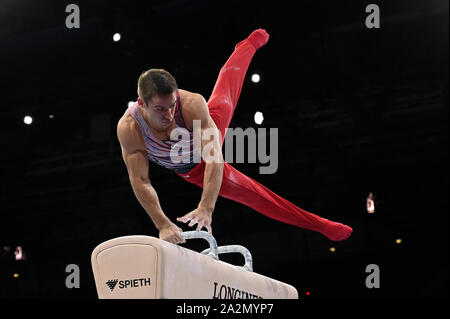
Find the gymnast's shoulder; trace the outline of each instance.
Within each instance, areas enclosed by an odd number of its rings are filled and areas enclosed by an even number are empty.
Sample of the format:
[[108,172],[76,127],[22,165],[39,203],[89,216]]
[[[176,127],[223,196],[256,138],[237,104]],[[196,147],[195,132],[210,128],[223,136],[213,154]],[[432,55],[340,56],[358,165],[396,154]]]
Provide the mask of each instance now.
[[137,123],[131,116],[127,111],[119,120],[117,124],[117,136],[123,150],[130,154],[140,150],[145,150],[145,142],[143,138]]
[[178,90],[180,97],[180,101],[183,107],[187,106],[188,107],[194,104],[194,105],[200,101],[204,101],[204,97],[199,93],[187,91],[188,90],[179,89]]
[[207,112],[208,110],[206,101],[202,94],[179,89],[181,105],[182,105],[182,114],[186,125],[189,130],[192,130],[193,124],[193,120],[203,119],[203,113]]

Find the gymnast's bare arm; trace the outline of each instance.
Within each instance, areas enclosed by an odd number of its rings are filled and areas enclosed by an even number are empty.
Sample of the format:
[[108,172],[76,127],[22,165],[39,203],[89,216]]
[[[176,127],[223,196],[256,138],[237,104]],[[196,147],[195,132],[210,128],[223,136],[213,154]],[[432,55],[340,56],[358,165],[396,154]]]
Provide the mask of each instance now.
[[137,124],[127,113],[119,121],[117,127],[117,134],[122,150],[122,155],[127,168],[130,182],[135,195],[142,206],[148,214],[156,227],[159,231],[159,238],[166,241],[176,244],[185,242],[180,235],[181,229],[169,220],[162,210],[157,194],[150,182],[149,175],[149,165],[146,153],[145,144],[142,136],[136,126]]
[[[202,159],[206,162],[204,175],[202,196],[197,208],[184,216],[176,219],[183,223],[191,222],[187,225],[191,227],[198,223],[196,230],[201,230],[204,226],[211,235],[212,231],[211,224],[212,216],[222,183],[224,162],[220,144],[220,133],[210,115],[207,103],[201,94],[194,94],[190,102],[185,104],[185,111],[183,115],[188,128],[193,128],[194,132],[194,136],[201,136],[201,149]],[[200,121],[200,128],[193,125],[194,120]],[[195,130],[201,130],[197,133]]]

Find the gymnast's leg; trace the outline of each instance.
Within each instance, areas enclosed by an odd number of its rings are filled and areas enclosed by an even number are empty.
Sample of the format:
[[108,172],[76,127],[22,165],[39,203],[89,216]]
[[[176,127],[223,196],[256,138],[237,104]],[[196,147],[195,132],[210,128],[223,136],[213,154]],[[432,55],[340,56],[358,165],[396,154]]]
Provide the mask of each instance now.
[[[325,219],[301,209],[285,199],[274,193],[262,185],[238,171],[229,164],[225,162],[224,167],[222,186],[219,195],[243,204],[273,219],[299,227],[319,232],[332,240],[338,241],[348,238],[353,230],[348,226]],[[269,36],[264,30],[257,29],[248,38],[237,44],[233,53],[222,68],[208,103],[211,117],[222,134],[222,143],[225,136],[225,131],[231,120],[240,94],[247,69],[256,50],[267,43]],[[187,173],[179,176],[186,180],[201,187],[203,187],[204,163],[203,161]]]
[[266,216],[276,220],[302,228],[319,232],[328,238],[334,241],[339,241],[347,239],[352,232],[352,228],[348,226],[325,219],[302,209],[271,191],[267,188],[234,168],[229,163],[225,163],[224,167],[223,180],[219,195],[232,200],[243,204],[261,213]]
[[220,132],[222,137],[221,144],[223,144],[226,130],[230,123],[238,102],[247,70],[252,58],[258,49],[265,45],[268,42],[269,36],[265,30],[261,29],[257,29],[250,34],[247,38],[237,44],[232,54],[221,69],[211,95],[208,101],[208,106],[210,115]]
[[[351,227],[340,223],[334,222],[303,210],[289,201],[276,194],[264,186],[247,176],[237,170],[228,163],[224,162],[223,180],[219,194],[220,196],[243,204],[268,217],[291,225],[310,230],[319,232],[331,240],[335,241],[339,241],[347,239],[353,231]],[[179,175],[184,179],[203,188],[204,165],[204,161],[195,168],[193,172],[186,176]]]

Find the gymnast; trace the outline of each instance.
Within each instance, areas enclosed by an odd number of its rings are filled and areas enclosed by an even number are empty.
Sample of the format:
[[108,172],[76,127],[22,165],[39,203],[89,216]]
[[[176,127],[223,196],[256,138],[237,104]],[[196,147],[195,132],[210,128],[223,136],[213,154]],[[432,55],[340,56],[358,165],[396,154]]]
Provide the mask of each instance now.
[[[347,239],[352,232],[352,227],[329,220],[303,210],[237,170],[224,160],[221,150],[227,128],[230,123],[238,101],[249,64],[256,51],[268,42],[269,36],[265,30],[257,29],[236,45],[232,54],[221,69],[211,95],[207,103],[202,95],[184,90],[178,88],[176,81],[170,73],[162,69],[150,69],[140,75],[138,82],[138,100],[128,108],[117,124],[117,133],[130,182],[135,195],[159,231],[159,238],[174,244],[185,243],[184,239],[180,236],[181,229],[166,216],[161,208],[157,194],[149,179],[149,160],[178,174],[181,178],[202,188],[202,194],[197,208],[176,220],[187,224],[191,227],[197,224],[196,231],[205,227],[211,235],[212,214],[219,195],[245,205],[273,219],[302,228],[319,232],[331,240],[338,241]],[[172,147],[181,140],[170,134],[177,128],[186,129],[189,134],[188,141],[183,141],[190,144],[188,157],[190,161],[174,161],[171,156]],[[201,143],[194,143],[194,137],[212,130],[218,132],[207,139],[201,139]],[[196,160],[196,154],[203,154],[200,148],[204,149],[208,143],[210,158]],[[201,124],[196,126],[194,121]]]

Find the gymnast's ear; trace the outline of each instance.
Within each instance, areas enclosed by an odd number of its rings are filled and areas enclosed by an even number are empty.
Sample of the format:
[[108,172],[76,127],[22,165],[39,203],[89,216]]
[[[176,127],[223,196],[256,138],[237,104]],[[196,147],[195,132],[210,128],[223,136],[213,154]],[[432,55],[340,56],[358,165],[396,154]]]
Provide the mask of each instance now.
[[143,99],[140,97],[138,97],[137,101],[139,106],[142,107],[144,107],[144,103],[145,103]]

